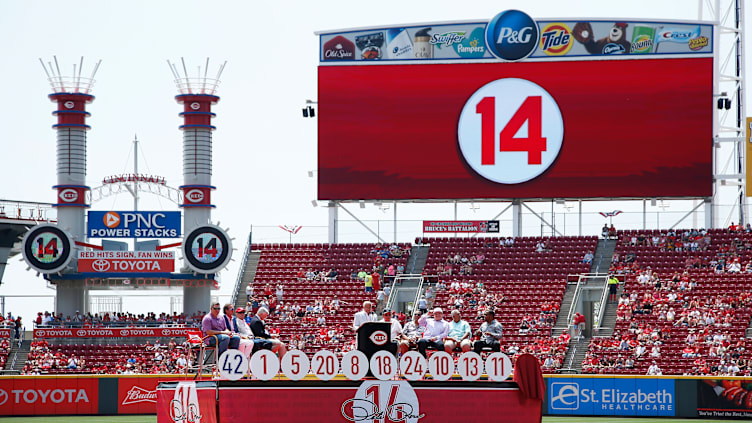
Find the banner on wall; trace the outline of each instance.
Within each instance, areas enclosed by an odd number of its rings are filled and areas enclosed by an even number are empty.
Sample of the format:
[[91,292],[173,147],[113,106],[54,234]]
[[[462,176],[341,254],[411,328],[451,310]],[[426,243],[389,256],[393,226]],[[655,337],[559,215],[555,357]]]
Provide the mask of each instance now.
[[675,381],[670,379],[626,378],[547,378],[548,414],[643,416],[676,416],[676,406]]
[[121,337],[125,338],[144,337],[186,337],[189,330],[196,330],[196,329],[183,327],[167,328],[133,327],[125,328],[46,328],[34,329],[34,338],[116,338]]
[[436,221],[430,220],[428,221],[423,221],[423,232],[428,233],[499,233],[499,220],[489,221]]
[[703,379],[697,381],[697,412],[699,417],[721,418],[744,419],[752,419],[752,381],[746,380]]

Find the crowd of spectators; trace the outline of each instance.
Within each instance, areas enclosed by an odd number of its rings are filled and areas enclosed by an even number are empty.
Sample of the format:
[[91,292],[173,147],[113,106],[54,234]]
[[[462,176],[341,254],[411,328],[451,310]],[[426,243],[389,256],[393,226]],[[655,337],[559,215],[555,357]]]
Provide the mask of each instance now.
[[104,326],[109,327],[141,327],[197,326],[201,319],[205,313],[199,312],[189,315],[174,313],[161,313],[158,315],[152,312],[144,314],[122,313],[89,313],[81,314],[78,310],[71,316],[63,316],[62,313],[57,314],[47,311],[38,313],[34,323],[35,327],[100,327]]

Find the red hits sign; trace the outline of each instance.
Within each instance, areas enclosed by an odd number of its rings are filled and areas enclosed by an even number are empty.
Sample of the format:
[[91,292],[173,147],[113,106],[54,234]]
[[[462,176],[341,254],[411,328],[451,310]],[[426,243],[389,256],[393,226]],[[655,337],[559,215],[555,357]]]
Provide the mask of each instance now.
[[78,272],[85,272],[108,273],[120,272],[141,273],[165,273],[174,271],[174,266],[175,256],[173,251],[80,251],[78,259]]

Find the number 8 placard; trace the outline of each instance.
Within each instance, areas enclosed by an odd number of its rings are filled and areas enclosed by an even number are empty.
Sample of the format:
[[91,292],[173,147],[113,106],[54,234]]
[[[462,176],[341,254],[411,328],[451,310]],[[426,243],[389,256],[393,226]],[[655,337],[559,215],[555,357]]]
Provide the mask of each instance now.
[[476,91],[464,105],[458,123],[458,141],[461,152],[469,166],[477,173],[483,177],[494,182],[506,184],[516,184],[528,181],[542,174],[554,163],[561,149],[564,133],[563,119],[559,108],[553,97],[542,87],[530,81],[516,78],[505,78],[488,83]]

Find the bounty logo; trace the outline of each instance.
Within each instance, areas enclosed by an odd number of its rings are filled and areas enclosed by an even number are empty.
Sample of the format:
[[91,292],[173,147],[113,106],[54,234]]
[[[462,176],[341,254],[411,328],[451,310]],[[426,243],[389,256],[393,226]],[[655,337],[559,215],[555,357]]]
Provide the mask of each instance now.
[[523,59],[531,55],[535,50],[539,41],[539,30],[537,24],[530,16],[523,12],[518,10],[507,10],[495,16],[487,25],[485,35],[486,43],[491,53],[495,56],[502,59],[510,61],[514,61]]
[[121,219],[119,214],[111,211],[104,214],[103,218],[103,222],[107,228],[115,228],[119,226]]
[[550,391],[552,396],[550,399],[550,408],[556,410],[575,410],[579,409],[579,385],[575,383],[570,383],[552,382]]
[[453,48],[460,57],[467,58],[480,58],[484,56],[486,50],[486,46],[484,40],[484,28],[478,27],[473,30],[465,39],[458,43],[453,45]]

